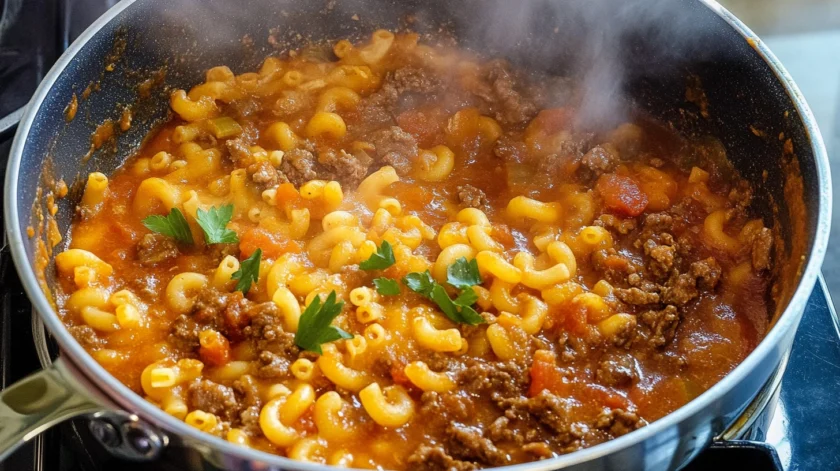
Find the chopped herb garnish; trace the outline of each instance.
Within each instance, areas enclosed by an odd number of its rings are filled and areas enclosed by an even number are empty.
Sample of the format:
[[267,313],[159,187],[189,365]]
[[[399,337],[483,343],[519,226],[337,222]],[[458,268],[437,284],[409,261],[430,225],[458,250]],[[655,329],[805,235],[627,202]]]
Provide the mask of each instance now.
[[403,279],[403,284],[413,291],[435,302],[445,315],[454,322],[475,325],[485,322],[483,318],[470,306],[477,301],[477,295],[472,288],[467,286],[453,302],[443,286],[433,280],[428,270],[422,273],[416,272],[407,274]]
[[463,306],[471,306],[477,302],[478,296],[475,291],[472,287],[468,287],[462,291],[454,301],[454,303]]
[[251,256],[244,260],[240,264],[240,269],[232,274],[231,279],[238,281],[235,289],[242,292],[243,294],[247,294],[252,284],[257,282],[259,277],[259,268],[262,252],[258,247]]
[[371,255],[368,259],[359,264],[360,269],[368,271],[371,270],[385,269],[395,264],[395,260],[392,248],[389,242],[383,240],[380,246],[378,247],[376,252]]
[[182,212],[177,208],[172,208],[170,212],[167,216],[153,215],[146,217],[142,222],[145,227],[152,231],[175,239],[179,242],[190,244],[194,243],[192,234],[189,226]]
[[484,319],[473,309],[468,305],[459,305],[451,299],[442,285],[436,283],[432,290],[430,297],[440,308],[447,317],[451,320],[458,323],[463,323],[471,325],[476,325],[484,322]]
[[411,290],[428,298],[434,285],[436,284],[432,278],[430,273],[427,269],[424,273],[417,272],[409,273],[403,278],[402,282]]
[[232,204],[228,204],[220,207],[211,207],[208,212],[198,208],[196,221],[203,230],[205,235],[205,240],[207,244],[225,243],[235,243],[240,242],[235,231],[226,228],[232,217],[234,208]]
[[333,320],[342,310],[344,301],[336,302],[336,294],[333,289],[328,296],[325,302],[321,304],[320,296],[316,296],[303,312],[299,321],[298,329],[295,335],[295,344],[300,348],[320,354],[324,354],[320,345],[342,339],[349,339],[354,336],[331,324]]
[[468,261],[465,257],[461,257],[447,268],[447,282],[452,286],[459,289],[464,289],[472,286],[481,284],[482,282],[476,259]]
[[397,281],[393,279],[384,277],[380,277],[373,280],[374,284],[376,287],[378,293],[383,295],[390,296],[394,296],[399,294],[400,290],[399,285]]

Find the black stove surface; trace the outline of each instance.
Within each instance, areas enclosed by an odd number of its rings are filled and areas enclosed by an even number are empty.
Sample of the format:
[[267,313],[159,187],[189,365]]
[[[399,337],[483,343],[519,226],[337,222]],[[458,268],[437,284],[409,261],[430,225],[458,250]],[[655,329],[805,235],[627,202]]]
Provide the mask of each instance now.
[[[748,438],[764,442],[729,442],[711,447],[686,469],[693,470],[829,470],[840,469],[840,453],[837,446],[840,430],[840,329],[827,291],[821,279],[813,291],[798,332],[776,404],[765,412],[765,418],[750,431]],[[94,20],[117,0],[0,0],[0,182],[4,176],[13,130],[5,126],[14,119],[3,119],[26,104],[40,81],[61,52]],[[75,420],[50,430],[17,451],[0,465],[0,471],[91,471],[121,469],[125,471],[168,470],[181,469],[179,463],[165,460],[150,464],[123,462],[109,456],[91,436],[84,420]],[[0,389],[40,368],[32,337],[31,306],[23,292],[10,259],[4,233],[0,237]]]

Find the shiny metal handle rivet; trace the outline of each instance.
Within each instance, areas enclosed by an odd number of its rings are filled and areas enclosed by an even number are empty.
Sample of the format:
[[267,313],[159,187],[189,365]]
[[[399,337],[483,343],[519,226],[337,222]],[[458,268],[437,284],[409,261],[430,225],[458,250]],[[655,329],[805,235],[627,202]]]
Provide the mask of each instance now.
[[120,445],[122,441],[120,434],[114,425],[109,422],[102,420],[91,420],[89,423],[89,428],[93,436],[105,447],[116,447]]
[[168,437],[135,415],[120,411],[104,411],[91,416],[89,427],[92,433],[108,452],[118,458],[134,461],[146,462],[156,460],[162,453],[168,444]]

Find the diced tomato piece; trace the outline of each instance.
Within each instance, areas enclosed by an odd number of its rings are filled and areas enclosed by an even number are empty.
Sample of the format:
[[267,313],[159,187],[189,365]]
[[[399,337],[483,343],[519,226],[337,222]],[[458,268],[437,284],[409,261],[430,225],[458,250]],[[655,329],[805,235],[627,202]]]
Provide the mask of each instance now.
[[579,334],[583,334],[588,323],[587,310],[582,306],[576,303],[571,303],[565,312],[564,323],[565,329],[570,332]]
[[547,390],[553,394],[561,394],[565,395],[568,391],[568,384],[556,365],[553,354],[543,351],[538,351],[534,358],[530,371],[531,382],[529,388],[529,396],[532,397],[537,395],[544,390]]
[[613,174],[604,174],[597,180],[596,189],[603,199],[606,207],[612,212],[622,216],[628,216],[633,217],[637,216],[643,212],[647,206],[648,202],[648,197],[640,188],[638,184],[630,177]]
[[217,331],[208,329],[201,332],[199,336],[200,347],[199,350],[199,358],[206,364],[212,366],[221,366],[228,363],[230,359],[230,344],[227,338]]
[[279,185],[276,192],[275,201],[279,204],[285,206],[291,205],[293,207],[297,207],[303,198],[302,198],[297,190],[292,183],[284,183]]
[[289,183],[279,185],[275,196],[275,200],[279,206],[287,211],[298,209],[308,209],[313,219],[320,219],[329,212],[330,208],[320,199],[314,199],[310,200],[303,198],[293,184]]
[[251,256],[258,248],[262,250],[262,257],[265,259],[275,259],[288,252],[297,253],[301,252],[302,248],[299,243],[282,235],[270,232],[265,229],[259,227],[255,227],[245,231],[240,238],[240,252],[243,259]]

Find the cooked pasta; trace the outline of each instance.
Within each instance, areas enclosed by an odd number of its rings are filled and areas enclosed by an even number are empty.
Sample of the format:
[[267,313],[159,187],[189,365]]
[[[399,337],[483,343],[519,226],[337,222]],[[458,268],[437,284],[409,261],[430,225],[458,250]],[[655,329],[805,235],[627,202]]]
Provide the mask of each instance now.
[[465,469],[521,463],[601,443],[664,416],[710,387],[742,360],[764,331],[774,234],[750,209],[746,186],[703,141],[685,139],[644,116],[612,129],[580,130],[574,101],[558,104],[550,87],[559,85],[540,74],[528,75],[499,60],[484,61],[452,47],[420,44],[418,35],[377,30],[363,42],[337,41],[325,54],[293,53],[267,58],[258,70],[237,74],[225,65],[208,69],[204,82],[170,94],[173,117],[112,175],[87,174],[68,244],[55,258],[58,307],[70,330],[108,371],[176,419],[238,445],[302,460],[339,466],[407,470],[455,466]]

